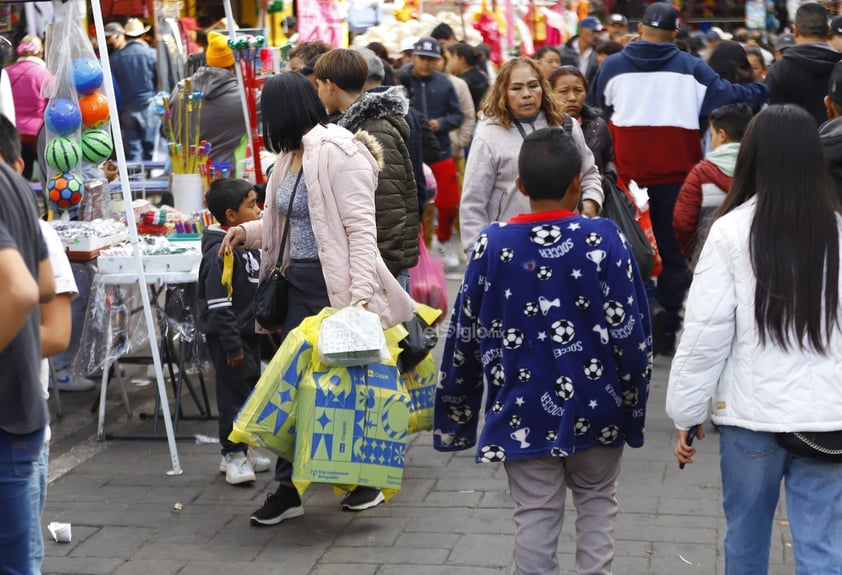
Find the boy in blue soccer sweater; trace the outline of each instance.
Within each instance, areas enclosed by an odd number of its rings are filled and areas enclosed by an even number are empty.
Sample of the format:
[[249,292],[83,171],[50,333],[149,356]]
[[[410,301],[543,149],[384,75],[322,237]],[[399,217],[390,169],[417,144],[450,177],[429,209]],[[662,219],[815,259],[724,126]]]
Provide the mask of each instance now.
[[261,370],[259,336],[255,334],[253,304],[257,288],[260,257],[259,250],[235,248],[232,254],[221,257],[217,256],[220,245],[229,227],[258,219],[260,215],[253,186],[244,180],[226,179],[213,182],[206,195],[208,209],[221,225],[212,225],[203,233],[202,242],[203,257],[200,265],[197,298],[199,327],[207,336],[209,354],[215,368],[219,435],[222,451],[220,471],[226,473],[226,481],[231,484],[255,482],[254,471],[266,471],[272,463],[265,457],[248,457],[248,445],[232,443],[228,438],[237,413],[258,380]]
[[[614,552],[613,529],[618,507],[615,495],[623,445],[642,447],[646,400],[651,372],[651,330],[645,289],[627,241],[615,224],[607,219],[581,217],[574,212],[579,199],[580,159],[574,142],[563,130],[541,129],[525,137],[519,157],[518,189],[530,198],[531,212],[487,227],[476,241],[451,318],[451,326],[444,350],[435,407],[434,448],[440,451],[464,450],[477,444],[476,462],[504,462],[516,508],[516,563],[520,575],[552,575],[560,573],[556,553],[563,518],[565,487],[571,489],[577,513],[577,572],[610,573]],[[487,385],[484,427],[477,441],[477,429],[485,381]]]

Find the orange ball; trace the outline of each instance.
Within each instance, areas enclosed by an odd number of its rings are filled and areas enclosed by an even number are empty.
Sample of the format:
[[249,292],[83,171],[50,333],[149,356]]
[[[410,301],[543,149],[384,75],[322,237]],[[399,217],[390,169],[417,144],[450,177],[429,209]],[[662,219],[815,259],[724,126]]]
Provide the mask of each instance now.
[[79,101],[79,107],[81,111],[82,118],[82,122],[86,127],[91,128],[97,127],[108,121],[109,117],[108,100],[99,90],[92,93],[82,97]]

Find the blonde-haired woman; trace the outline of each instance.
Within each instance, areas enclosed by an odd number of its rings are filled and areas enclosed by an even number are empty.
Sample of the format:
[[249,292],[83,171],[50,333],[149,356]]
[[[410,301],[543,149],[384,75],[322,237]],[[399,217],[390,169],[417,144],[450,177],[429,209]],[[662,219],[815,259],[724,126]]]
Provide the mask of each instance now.
[[468,252],[483,228],[491,222],[508,220],[516,214],[529,211],[529,199],[517,191],[515,183],[518,172],[518,156],[523,139],[530,133],[542,128],[553,127],[563,129],[571,134],[582,157],[581,210],[583,215],[596,216],[601,208],[603,197],[600,175],[591,152],[587,146],[580,126],[567,115],[535,62],[529,58],[516,58],[506,62],[501,68],[493,85],[482,101],[480,121],[476,130],[466,164],[460,212],[462,247]]

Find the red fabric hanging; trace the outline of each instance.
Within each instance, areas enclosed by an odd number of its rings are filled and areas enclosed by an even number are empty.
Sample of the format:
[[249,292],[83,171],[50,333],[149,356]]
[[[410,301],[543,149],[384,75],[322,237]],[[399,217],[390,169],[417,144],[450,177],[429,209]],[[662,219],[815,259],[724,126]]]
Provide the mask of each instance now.
[[121,17],[136,17],[147,18],[151,16],[152,12],[152,4],[153,0],[101,0],[102,13],[105,20],[107,21]]

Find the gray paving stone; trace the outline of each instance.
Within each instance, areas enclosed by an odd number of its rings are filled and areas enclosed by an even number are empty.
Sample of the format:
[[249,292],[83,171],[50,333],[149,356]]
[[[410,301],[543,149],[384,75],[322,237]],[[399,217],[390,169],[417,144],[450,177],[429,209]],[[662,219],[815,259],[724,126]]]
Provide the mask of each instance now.
[[395,543],[395,547],[441,548],[452,549],[461,536],[456,534],[418,532],[416,533],[401,533]]
[[134,560],[119,566],[113,573],[113,575],[177,575],[186,565],[185,561],[162,559],[152,559],[150,560]]
[[515,545],[514,536],[496,535],[485,534],[481,535],[468,534],[460,538],[448,558],[448,564],[459,565],[491,567],[503,567],[511,565],[513,561]]
[[334,544],[343,547],[368,547],[372,546],[385,547],[394,545],[407,519],[396,518],[372,517],[370,518],[361,518],[353,520],[347,529],[336,537]]
[[95,558],[63,558],[47,557],[42,566],[42,572],[46,574],[57,575],[107,575],[113,573],[123,560],[117,559]]
[[146,542],[153,532],[152,528],[136,527],[127,527],[110,526],[104,527],[93,534],[71,552],[70,557],[96,557],[125,559],[129,557]]
[[428,565],[441,565],[445,563],[449,553],[449,549],[427,548],[405,548],[397,549],[393,547],[377,548],[331,546],[325,553],[320,561],[320,564],[341,563],[351,565],[359,563],[366,564],[389,564]]
[[[423,575],[511,575],[511,570],[509,567],[501,568],[477,567],[469,566],[450,566],[452,565],[440,566],[429,565],[423,567]],[[412,565],[385,565],[376,571],[377,575],[419,575],[419,570],[418,566]]]
[[[255,568],[254,563],[243,561],[234,561],[233,558],[242,558],[240,553],[235,549],[229,549],[228,551],[233,561],[190,561],[177,575],[241,575],[254,572]],[[260,575],[266,575],[276,573],[286,575],[307,575],[307,571],[278,565],[274,570],[263,570]]]

